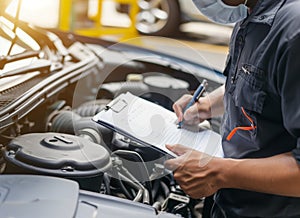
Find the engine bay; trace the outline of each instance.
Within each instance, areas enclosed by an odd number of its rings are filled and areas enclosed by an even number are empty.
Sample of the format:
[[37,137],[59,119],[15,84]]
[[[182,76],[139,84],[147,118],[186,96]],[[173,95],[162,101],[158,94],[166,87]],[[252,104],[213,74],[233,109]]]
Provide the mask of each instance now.
[[[39,61],[42,57],[50,62],[49,67],[36,66],[34,70],[30,70],[31,76],[22,72],[8,81],[9,77],[0,77],[1,86],[0,95],[0,144],[2,152],[0,157],[1,175],[5,176],[34,175],[48,176],[56,178],[63,178],[78,183],[82,196],[94,196],[95,193],[99,194],[98,198],[107,199],[106,196],[112,196],[118,199],[125,199],[129,202],[140,202],[133,207],[147,205],[153,209],[157,215],[162,214],[167,217],[198,217],[204,210],[204,199],[193,199],[186,195],[175,182],[171,172],[164,168],[164,157],[159,153],[93,122],[91,118],[102,109],[114,98],[120,94],[128,91],[145,99],[158,104],[170,110],[174,102],[184,94],[192,93],[203,78],[207,79],[210,87],[208,91],[215,89],[224,82],[224,78],[206,67],[176,58],[121,44],[115,44],[59,32],[52,32],[24,27],[28,34],[38,41],[37,35],[45,37],[44,41],[40,44]],[[217,118],[206,122],[205,127],[218,131],[221,120]],[[121,201],[115,203],[115,207],[125,204]],[[36,75],[31,73],[38,71]]]

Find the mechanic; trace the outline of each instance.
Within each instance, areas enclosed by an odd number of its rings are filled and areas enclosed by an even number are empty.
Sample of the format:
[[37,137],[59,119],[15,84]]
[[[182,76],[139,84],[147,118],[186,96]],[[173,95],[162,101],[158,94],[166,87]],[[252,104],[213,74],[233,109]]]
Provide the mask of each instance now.
[[227,63],[224,73],[227,77],[225,85],[199,100],[183,114],[183,110],[192,97],[185,95],[172,105],[179,121],[184,120],[184,124],[194,124],[215,116],[223,114],[223,122],[221,131],[224,154],[224,158],[211,157],[207,154],[192,150],[181,145],[167,145],[167,148],[181,156],[177,158],[166,161],[166,167],[173,170],[174,177],[185,192],[196,199],[214,194],[215,203],[212,209],[212,217],[260,217],[279,218],[300,217],[300,70],[300,0],[231,0],[194,0],[199,10],[211,19],[220,23],[226,23],[238,21],[235,26],[232,35]]

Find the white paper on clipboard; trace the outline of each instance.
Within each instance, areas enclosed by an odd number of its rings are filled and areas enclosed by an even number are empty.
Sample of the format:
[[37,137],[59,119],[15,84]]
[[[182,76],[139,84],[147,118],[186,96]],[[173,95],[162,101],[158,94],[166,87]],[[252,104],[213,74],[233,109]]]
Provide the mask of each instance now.
[[106,109],[101,111],[93,117],[93,120],[100,124],[112,129],[117,132],[124,135],[145,145],[152,146],[155,148],[165,152],[174,157],[176,155],[168,150],[165,146],[167,144],[181,144],[214,156],[223,157],[223,152],[221,144],[221,136],[218,134],[210,130],[203,130],[199,132],[194,132],[184,129],[178,129],[176,123],[177,117],[174,113],[156,104],[143,99],[128,92],[120,95],[107,105]]

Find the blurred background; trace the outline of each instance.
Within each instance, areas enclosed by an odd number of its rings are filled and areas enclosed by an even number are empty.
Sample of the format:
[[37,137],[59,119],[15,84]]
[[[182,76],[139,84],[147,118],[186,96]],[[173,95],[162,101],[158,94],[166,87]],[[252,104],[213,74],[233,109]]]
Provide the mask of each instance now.
[[[83,35],[108,39],[116,42],[120,41],[169,53],[176,56],[184,57],[188,57],[190,48],[196,49],[203,58],[206,63],[200,63],[207,65],[220,71],[224,68],[228,47],[227,47],[232,30],[232,25],[226,26],[215,24],[211,22],[198,11],[191,0],[45,0],[41,1],[37,0],[23,0],[20,12],[20,19],[34,25],[47,28],[57,28],[62,30],[75,32]],[[16,14],[18,2],[18,0],[1,0],[2,4],[8,5],[5,10],[12,15]],[[193,61],[202,61],[193,56],[189,58]]]

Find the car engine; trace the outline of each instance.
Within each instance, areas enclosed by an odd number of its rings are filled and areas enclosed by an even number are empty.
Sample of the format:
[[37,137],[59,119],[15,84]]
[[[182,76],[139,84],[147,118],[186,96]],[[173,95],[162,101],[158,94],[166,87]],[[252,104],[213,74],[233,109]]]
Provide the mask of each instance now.
[[[141,215],[148,217],[199,217],[205,209],[204,199],[192,199],[182,191],[169,171],[164,168],[164,156],[153,149],[142,145],[93,122],[91,118],[108,104],[114,98],[123,92],[130,92],[171,110],[174,102],[184,94],[192,93],[203,78],[208,79],[210,92],[225,82],[222,75],[204,66],[164,54],[124,44],[95,39],[57,31],[40,29],[19,21],[16,32],[11,17],[1,17],[1,41],[15,42],[12,48],[22,48],[20,53],[2,55],[0,61],[0,144],[1,148],[0,165],[1,172],[0,199],[3,187],[9,187],[19,200],[32,195],[32,199],[48,198],[54,192],[61,196],[60,200],[66,198],[65,209],[77,211],[69,216],[72,217],[137,217]],[[28,207],[32,207],[27,198],[19,211],[15,211],[4,202],[0,204],[1,217],[47,217],[46,210],[52,211],[51,217],[69,217],[62,210],[54,210],[59,204],[49,209],[53,202],[41,206],[29,215],[24,215],[25,202]],[[220,125],[220,119],[211,119],[204,124],[204,128],[211,128],[217,131]],[[76,199],[76,205],[68,199]],[[87,208],[94,208],[91,214]],[[44,184],[43,189],[37,184]],[[47,196],[43,195],[46,188]],[[100,207],[95,210],[95,204]],[[40,211],[44,216],[38,215]]]

